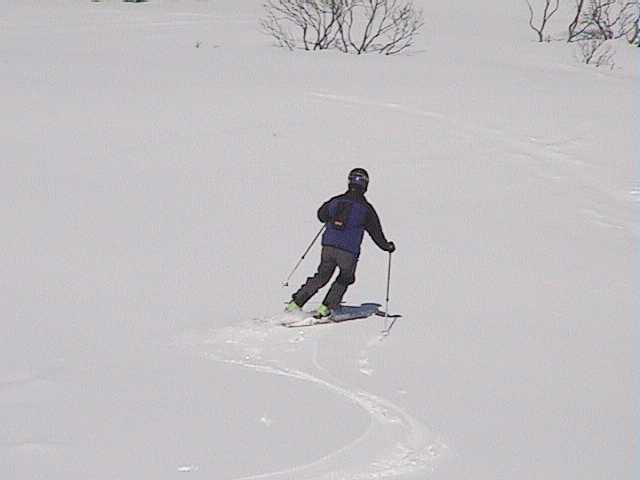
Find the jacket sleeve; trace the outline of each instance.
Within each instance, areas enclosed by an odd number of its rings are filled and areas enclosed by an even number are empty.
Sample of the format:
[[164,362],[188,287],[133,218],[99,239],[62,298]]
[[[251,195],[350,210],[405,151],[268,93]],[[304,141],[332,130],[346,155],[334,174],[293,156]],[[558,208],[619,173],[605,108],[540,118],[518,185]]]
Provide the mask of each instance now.
[[318,218],[320,222],[324,223],[328,223],[332,220],[329,206],[332,201],[335,197],[334,197],[325,202],[319,209],[317,213]]
[[384,251],[388,243],[388,242],[382,230],[381,224],[378,215],[373,206],[369,205],[369,211],[366,224],[365,229],[379,248],[380,248]]

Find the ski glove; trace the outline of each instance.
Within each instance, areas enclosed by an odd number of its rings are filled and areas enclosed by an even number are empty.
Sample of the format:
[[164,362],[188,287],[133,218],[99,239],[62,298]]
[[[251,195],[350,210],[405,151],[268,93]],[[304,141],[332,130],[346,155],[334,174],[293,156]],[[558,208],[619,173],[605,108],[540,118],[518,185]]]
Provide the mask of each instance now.
[[396,249],[394,242],[390,242],[392,241],[388,242],[384,249],[386,251],[390,253],[393,253]]

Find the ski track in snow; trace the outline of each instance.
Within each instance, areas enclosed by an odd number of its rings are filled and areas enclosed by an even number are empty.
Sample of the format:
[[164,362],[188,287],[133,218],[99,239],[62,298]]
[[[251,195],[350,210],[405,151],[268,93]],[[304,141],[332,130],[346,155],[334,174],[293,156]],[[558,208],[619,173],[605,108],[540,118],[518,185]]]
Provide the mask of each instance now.
[[[638,188],[626,191],[613,189],[602,184],[599,169],[583,161],[572,151],[581,145],[582,137],[573,137],[541,138],[524,135],[449,117],[444,113],[426,110],[393,102],[387,102],[369,98],[341,95],[325,92],[308,92],[307,97],[317,101],[329,102],[395,111],[401,114],[422,117],[449,125],[451,131],[456,131],[467,138],[484,138],[505,145],[507,151],[511,151],[514,158],[521,158],[535,175],[552,182],[577,181],[582,185],[616,201],[620,204],[632,204],[639,201]],[[590,208],[580,209],[581,214],[594,224],[604,228],[631,231],[635,236],[640,236],[637,226],[629,219],[612,212],[603,213]]]
[[57,366],[54,366],[44,369],[29,371],[18,371],[1,375],[0,376],[0,392],[4,389],[14,388],[17,386],[27,385],[50,380],[53,376],[61,370],[61,368]]
[[[358,438],[325,456],[307,464],[295,466],[279,471],[263,473],[237,478],[233,480],[282,480],[286,479],[307,480],[372,480],[384,478],[424,474],[434,471],[438,464],[451,455],[449,448],[421,422],[392,402],[345,383],[320,364],[318,357],[321,346],[320,341],[313,332],[283,328],[279,325],[281,316],[266,319],[257,319],[210,332],[205,339],[184,337],[179,343],[182,347],[189,347],[209,359],[273,375],[279,375],[314,384],[326,389],[363,409],[370,418],[370,425]],[[372,375],[373,371],[368,366],[367,350],[376,346],[380,340],[376,335],[359,353],[356,366],[362,374]]]

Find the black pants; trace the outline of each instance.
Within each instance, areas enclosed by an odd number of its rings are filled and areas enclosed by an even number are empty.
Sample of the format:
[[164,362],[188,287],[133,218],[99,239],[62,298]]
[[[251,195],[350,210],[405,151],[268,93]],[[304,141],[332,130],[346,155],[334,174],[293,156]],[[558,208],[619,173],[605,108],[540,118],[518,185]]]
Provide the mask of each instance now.
[[322,303],[331,309],[335,308],[340,304],[345,293],[348,287],[355,282],[355,272],[357,264],[357,258],[349,252],[330,246],[322,246],[321,261],[316,274],[312,277],[307,278],[307,280],[293,296],[293,299],[298,306],[302,307],[314,295],[331,280],[336,268],[339,268],[339,275],[333,283],[330,288]]

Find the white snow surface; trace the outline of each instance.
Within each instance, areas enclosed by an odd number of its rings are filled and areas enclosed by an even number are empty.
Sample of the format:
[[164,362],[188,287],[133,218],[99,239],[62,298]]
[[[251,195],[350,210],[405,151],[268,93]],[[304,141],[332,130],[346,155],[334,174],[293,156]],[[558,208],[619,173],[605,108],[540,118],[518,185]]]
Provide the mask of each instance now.
[[[138,4],[109,0],[1,0],[0,5],[0,174],[2,239],[0,251],[0,476],[1,480],[320,479],[440,478],[444,480],[545,479],[638,479],[638,243],[640,232],[638,49],[618,42],[614,68],[597,68],[577,62],[573,48],[561,41],[539,45],[528,28],[526,3],[511,0],[414,2],[425,10],[426,26],[412,51],[393,57],[279,50],[258,30],[261,0],[154,0]],[[286,289],[280,284],[319,228],[314,212],[325,199],[344,190],[347,172],[358,165],[370,170],[369,196],[398,251],[393,255],[390,310],[404,315],[381,340],[382,318],[294,329],[277,326],[283,303],[318,263],[317,245]],[[387,257],[367,238],[347,302],[385,302]],[[549,28],[559,38],[565,26],[560,15]]]

